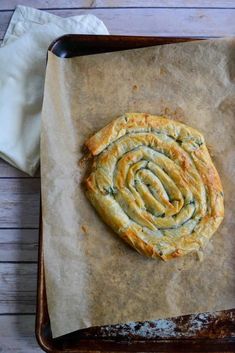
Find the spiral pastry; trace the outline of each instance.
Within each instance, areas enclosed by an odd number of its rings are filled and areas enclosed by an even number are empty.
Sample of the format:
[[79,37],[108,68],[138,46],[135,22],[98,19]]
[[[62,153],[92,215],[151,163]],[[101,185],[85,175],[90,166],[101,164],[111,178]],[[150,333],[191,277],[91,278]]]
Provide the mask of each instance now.
[[85,181],[87,197],[105,222],[120,236],[139,252],[153,258],[159,257],[165,260],[184,255],[190,252],[199,250],[213,234],[221,223],[224,214],[223,193],[221,182],[218,174],[213,164],[201,133],[186,125],[169,119],[165,117],[138,113],[128,113],[113,121],[86,141],[85,145],[94,158],[91,174]]

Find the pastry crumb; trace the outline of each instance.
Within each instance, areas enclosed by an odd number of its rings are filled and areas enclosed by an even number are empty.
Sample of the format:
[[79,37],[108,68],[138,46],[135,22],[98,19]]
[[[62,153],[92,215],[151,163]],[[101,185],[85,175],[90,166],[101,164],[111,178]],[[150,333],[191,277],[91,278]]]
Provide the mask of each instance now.
[[132,91],[136,91],[138,88],[138,86],[137,85],[133,85],[132,89],[134,90]]
[[161,108],[161,114],[165,116],[170,119],[180,122],[184,123],[184,114],[183,110],[179,107],[176,107],[176,109],[172,108],[171,108],[167,106],[163,103],[161,104],[163,104]]
[[84,225],[82,225],[81,228],[84,234],[88,234],[88,226]]
[[92,157],[90,153],[87,153],[84,155],[83,156],[78,162],[78,165],[81,167],[83,167],[90,158]]
[[165,68],[161,67],[159,71],[160,75],[164,75],[167,74],[167,70]]
[[197,259],[200,261],[198,262],[202,262],[204,258],[204,255],[202,250],[199,250],[195,253],[197,254]]

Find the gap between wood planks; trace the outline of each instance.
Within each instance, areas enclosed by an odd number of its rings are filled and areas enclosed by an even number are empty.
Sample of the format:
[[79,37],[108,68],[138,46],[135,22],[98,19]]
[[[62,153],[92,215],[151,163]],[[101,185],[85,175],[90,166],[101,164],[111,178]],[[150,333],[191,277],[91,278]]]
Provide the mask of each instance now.
[[68,0],[60,0],[59,2],[56,0],[35,0],[37,1],[29,0],[1,0],[0,9],[3,10],[13,10],[17,5],[21,5],[22,3],[26,6],[30,6],[44,9],[53,8],[124,8],[167,8],[234,8],[235,6],[233,0],[213,0],[215,1],[209,0],[157,0],[159,1],[153,0]]
[[0,299],[0,314],[8,314],[35,313],[36,299],[37,275],[37,264],[13,263],[0,263],[0,280],[1,284]]
[[39,224],[40,193],[40,179],[29,178],[21,179],[0,179],[0,228],[38,228]]
[[18,229],[20,228],[12,229],[0,229],[0,263],[17,263],[15,262],[23,263],[37,263],[38,251],[38,245],[39,229]]

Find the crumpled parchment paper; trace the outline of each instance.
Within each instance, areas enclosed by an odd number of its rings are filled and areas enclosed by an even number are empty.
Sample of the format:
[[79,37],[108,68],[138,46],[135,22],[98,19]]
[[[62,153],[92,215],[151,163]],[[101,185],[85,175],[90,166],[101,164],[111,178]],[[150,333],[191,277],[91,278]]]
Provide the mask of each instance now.
[[[49,52],[47,68],[42,123],[41,154],[43,230],[47,298],[52,331],[55,337],[90,326],[148,320],[206,311],[229,309],[235,307],[235,216],[235,43],[234,39],[222,39],[169,45],[66,59],[59,58]],[[225,195],[225,218],[222,224],[205,249],[202,261],[194,254],[166,262],[150,259],[138,254],[109,229],[99,217],[85,196],[82,183],[87,166],[79,164],[82,153],[82,146],[87,137],[124,112],[145,112],[155,114],[165,114],[200,130],[204,135],[223,183]]]

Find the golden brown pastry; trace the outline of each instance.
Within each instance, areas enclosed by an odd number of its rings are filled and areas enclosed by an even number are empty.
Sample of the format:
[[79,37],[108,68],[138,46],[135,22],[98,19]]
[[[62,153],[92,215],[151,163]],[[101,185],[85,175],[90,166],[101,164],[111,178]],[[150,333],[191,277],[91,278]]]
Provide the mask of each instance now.
[[128,113],[116,119],[106,126],[84,143],[94,158],[92,172],[86,180],[86,193],[90,201],[104,221],[120,236],[139,252],[153,258],[160,257],[165,260],[184,255],[190,252],[199,250],[213,234],[220,224],[224,216],[223,193],[221,181],[208,152],[203,136],[196,130],[184,124],[163,117],[137,113]]

